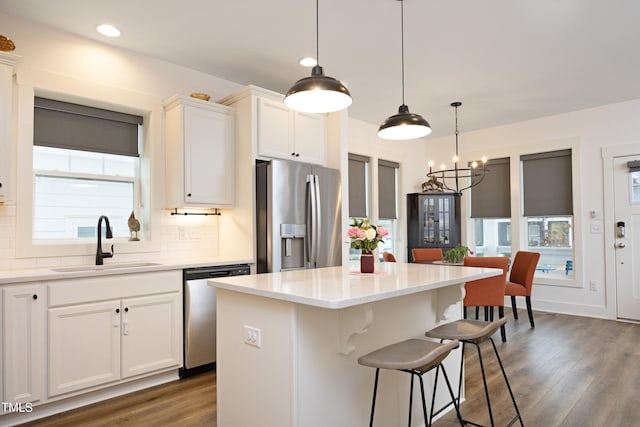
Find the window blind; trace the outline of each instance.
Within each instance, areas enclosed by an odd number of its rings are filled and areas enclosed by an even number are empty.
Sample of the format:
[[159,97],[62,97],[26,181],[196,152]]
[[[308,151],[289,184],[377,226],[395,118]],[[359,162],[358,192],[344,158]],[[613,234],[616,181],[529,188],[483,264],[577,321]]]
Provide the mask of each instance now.
[[520,156],[522,165],[523,181],[523,216],[540,216],[573,215],[572,180],[572,153],[570,149],[525,155]]
[[361,218],[367,217],[367,168],[369,161],[369,157],[348,153],[348,160],[349,188],[349,216]]
[[139,157],[138,143],[139,127],[143,122],[143,117],[44,98],[36,97],[34,101],[34,145],[129,156]]
[[488,160],[485,166],[488,171],[481,182],[476,186],[471,188],[471,218],[511,218],[510,179],[510,157],[502,158]]
[[378,213],[379,219],[397,219],[397,194],[396,190],[397,186],[397,175],[396,173],[399,167],[398,163],[386,160],[378,159]]

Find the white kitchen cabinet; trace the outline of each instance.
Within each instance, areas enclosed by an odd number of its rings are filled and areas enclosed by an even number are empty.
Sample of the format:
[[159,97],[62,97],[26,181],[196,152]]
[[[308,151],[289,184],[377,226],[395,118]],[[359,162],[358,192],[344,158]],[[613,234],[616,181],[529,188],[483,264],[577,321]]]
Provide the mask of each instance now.
[[49,283],[48,336],[48,396],[54,397],[121,383],[127,380],[179,368],[182,364],[182,270],[178,270],[62,280]]
[[12,147],[13,123],[12,116],[13,94],[13,72],[18,56],[7,52],[0,52],[0,202],[6,202],[11,200],[10,188],[11,190],[10,180],[12,172],[12,166],[13,152]]
[[88,387],[120,380],[120,301],[105,302],[50,309],[48,314],[49,322],[49,361],[48,365],[49,381],[49,396],[55,396]]
[[3,369],[4,389],[3,401],[16,403],[37,402],[43,398],[45,389],[46,325],[46,312],[47,302],[45,285],[41,284],[7,286],[2,289],[2,312],[4,363]]
[[257,123],[258,127],[258,154],[263,157],[287,159],[316,164],[326,164],[326,121],[324,115],[296,112],[288,109],[281,100],[277,100],[261,97],[258,101]]
[[166,183],[167,193],[167,207],[171,209],[187,207],[214,208],[233,207],[235,190],[234,131],[235,111],[229,107],[188,97],[174,96],[165,102]]
[[123,378],[129,377],[161,369],[181,365],[181,347],[182,299],[180,293],[152,296],[129,299],[122,302],[122,358],[121,365]]
[[181,298],[179,292],[166,295],[158,295],[49,309],[49,395],[54,396],[159,370],[180,365],[180,335]]

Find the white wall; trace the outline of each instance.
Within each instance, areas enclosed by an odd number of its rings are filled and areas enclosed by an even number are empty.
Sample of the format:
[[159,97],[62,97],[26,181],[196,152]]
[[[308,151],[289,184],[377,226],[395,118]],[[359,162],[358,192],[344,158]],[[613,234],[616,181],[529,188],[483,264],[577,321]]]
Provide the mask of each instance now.
[[[562,148],[567,144],[574,145],[574,188],[579,188],[579,194],[574,195],[574,215],[577,258],[575,264],[577,281],[571,287],[557,284],[542,284],[537,279],[532,297],[534,309],[591,316],[615,318],[615,302],[607,299],[607,287],[616,287],[613,281],[606,282],[605,254],[614,251],[613,247],[604,246],[606,233],[613,232],[613,218],[602,217],[599,221],[590,220],[589,212],[594,210],[604,214],[603,162],[602,153],[603,147],[632,144],[638,147],[636,152],[640,153],[640,99],[609,105],[471,132],[460,134],[460,153],[462,160],[472,160],[484,153],[490,157],[517,156],[524,153]],[[439,151],[431,151],[430,156],[437,165],[450,159],[455,149],[453,136],[428,140],[429,147],[440,147]],[[592,222],[601,222],[605,233],[595,234],[589,233]],[[595,291],[589,290],[590,280],[595,280],[599,288]],[[512,212],[519,207],[518,200],[512,201]],[[466,210],[463,204],[463,219]]]
[[[537,284],[533,296],[534,308],[593,316],[612,317],[616,314],[605,297],[605,287],[616,285],[605,281],[604,253],[613,249],[604,247],[604,234],[590,234],[588,213],[592,210],[604,211],[602,147],[627,144],[640,144],[640,99],[627,102],[466,133],[460,135],[461,157],[484,153],[490,156],[511,155],[537,147],[554,147],[572,140],[577,148],[577,170],[580,192],[574,215],[579,223],[581,262],[576,264],[576,275],[582,279],[573,287]],[[161,110],[162,100],[176,93],[206,92],[216,99],[237,91],[240,85],[193,70],[77,37],[0,13],[0,29],[17,44],[16,54],[21,56],[16,69],[19,76],[27,76],[36,87],[42,78],[50,85],[56,82],[78,82],[77,87],[94,87],[95,93],[114,92],[125,94],[121,99],[132,100],[138,95],[155,111]],[[346,167],[346,151],[371,156],[374,164],[378,157],[400,163],[400,198],[396,247],[404,249],[397,256],[405,260],[405,194],[420,191],[420,185],[426,178],[427,160],[432,159],[438,164],[451,158],[454,150],[453,136],[438,138],[427,137],[418,141],[392,142],[380,140],[376,135],[377,125],[348,119],[348,147],[341,149],[341,166]],[[152,176],[154,200],[151,219],[155,225],[154,238],[158,243],[158,251],[148,257],[215,256],[223,249],[218,246],[217,218],[196,218],[172,217],[163,209],[164,197],[162,122],[155,119],[152,143],[157,154],[153,162],[155,169]],[[92,263],[93,253],[80,257],[15,258],[17,206],[10,204],[0,207],[0,269],[67,264]],[[372,187],[372,221],[377,218],[377,188]],[[600,285],[597,291],[588,291],[588,280],[596,280]],[[179,227],[185,227],[187,239],[179,239]],[[604,218],[605,231],[613,219]]]
[[[194,217],[172,216],[164,208],[164,154],[162,101],[176,93],[186,95],[193,92],[207,92],[216,100],[241,88],[238,84],[173,64],[87,40],[7,15],[0,14],[0,29],[16,43],[15,54],[21,56],[15,68],[18,84],[14,96],[18,134],[30,125],[23,109],[19,110],[21,93],[25,92],[69,94],[70,100],[80,99],[145,114],[146,143],[153,156],[148,160],[151,171],[151,211],[148,220],[152,225],[150,232],[153,242],[144,253],[122,253],[117,242],[115,260],[122,262],[147,258],[158,259],[192,257],[213,257],[219,255],[217,217]],[[13,202],[0,206],[0,269],[8,269],[94,263],[95,245],[89,245],[86,254],[65,257],[39,254],[17,258],[16,247],[20,245],[16,219],[20,214],[20,186],[30,184],[24,180],[18,181],[14,172],[12,179]],[[24,147],[18,145],[19,136],[15,135],[13,161],[17,161],[17,153],[24,152]],[[31,168],[30,164],[19,164],[17,169]]]

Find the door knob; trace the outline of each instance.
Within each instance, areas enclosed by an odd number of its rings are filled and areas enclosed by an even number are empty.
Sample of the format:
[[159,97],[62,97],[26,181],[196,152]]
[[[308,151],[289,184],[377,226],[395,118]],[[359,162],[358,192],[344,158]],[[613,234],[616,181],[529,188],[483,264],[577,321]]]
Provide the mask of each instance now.
[[626,246],[627,245],[623,242],[621,242],[617,244],[617,247],[620,248],[625,248]]

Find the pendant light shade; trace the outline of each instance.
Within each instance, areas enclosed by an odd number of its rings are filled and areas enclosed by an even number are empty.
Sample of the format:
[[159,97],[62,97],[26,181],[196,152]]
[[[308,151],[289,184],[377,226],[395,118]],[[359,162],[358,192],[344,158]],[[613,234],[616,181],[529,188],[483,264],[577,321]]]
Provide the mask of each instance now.
[[392,140],[407,140],[419,138],[430,134],[432,130],[429,124],[421,115],[409,112],[409,107],[405,104],[404,83],[404,0],[400,0],[401,6],[401,52],[402,62],[402,103],[399,108],[398,113],[387,118],[380,126],[378,132],[378,136],[383,139]]
[[352,99],[349,90],[338,80],[325,75],[323,69],[319,64],[319,23],[318,0],[316,0],[316,59],[318,65],[314,66],[310,77],[303,78],[299,80],[290,88],[285,97],[284,102],[287,107],[296,111],[311,113],[326,113],[338,111],[346,108],[351,105]]
[[321,66],[317,65],[312,68],[311,77],[303,78],[299,80],[289,89],[284,100],[285,105],[289,108],[296,111],[311,113],[327,113],[341,110],[351,105],[352,99],[348,90],[339,80],[324,75],[324,71]]
[[378,134],[380,138],[391,140],[406,140],[419,138],[427,135],[431,133],[431,128],[428,122],[419,114],[410,113],[408,106],[403,104],[399,108],[398,114],[393,115],[387,118],[379,127]]

